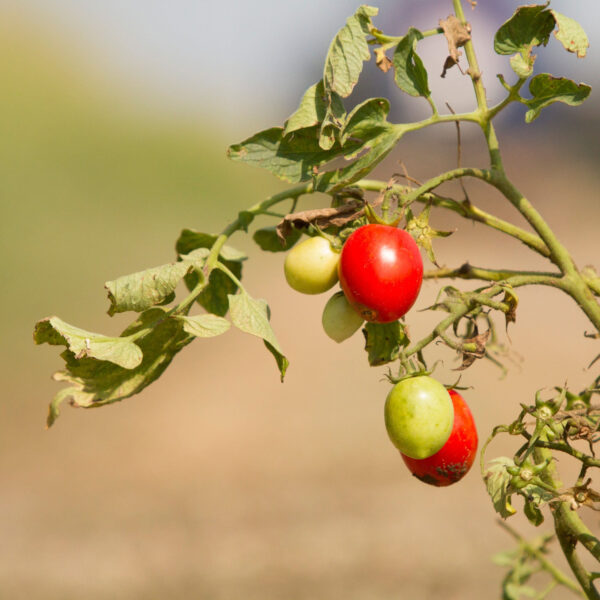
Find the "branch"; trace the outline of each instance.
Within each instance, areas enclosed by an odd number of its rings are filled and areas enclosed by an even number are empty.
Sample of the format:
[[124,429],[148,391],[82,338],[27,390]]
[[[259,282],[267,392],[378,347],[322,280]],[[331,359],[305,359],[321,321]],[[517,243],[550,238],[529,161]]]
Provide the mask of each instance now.
[[[453,199],[441,196],[428,191],[415,198],[415,200],[424,203],[430,203],[436,206],[450,210],[462,217],[469,220],[481,223],[508,235],[521,242],[544,257],[549,257],[550,253],[544,242],[537,236],[495,216],[475,206],[469,201],[459,202]],[[376,180],[362,179],[354,185],[366,191],[373,191],[380,192],[388,189],[396,193],[405,195],[410,188],[398,185],[389,187],[388,183]],[[428,182],[424,185],[431,189],[441,184]],[[451,171],[447,179],[456,178],[455,171]]]
[[423,276],[425,279],[453,278],[472,280],[470,279],[499,282],[505,282],[509,284],[513,287],[518,287],[526,285],[545,285],[558,288],[561,288],[561,275],[557,273],[535,272],[507,270],[497,270],[478,267],[466,263],[456,269],[444,268],[425,272]]

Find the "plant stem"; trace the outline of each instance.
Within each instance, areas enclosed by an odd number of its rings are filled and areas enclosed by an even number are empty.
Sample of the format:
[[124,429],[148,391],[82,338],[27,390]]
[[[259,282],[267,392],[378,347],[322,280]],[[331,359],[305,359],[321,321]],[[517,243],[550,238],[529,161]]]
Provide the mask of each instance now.
[[498,524],[510,534],[526,551],[530,555],[534,557],[553,578],[555,582],[564,586],[577,593],[578,595],[583,596],[582,591],[575,581],[571,579],[549,560],[543,552],[536,548],[528,542],[516,531],[504,521],[499,520]]
[[520,287],[526,285],[545,285],[558,288],[562,288],[562,282],[561,275],[556,273],[529,272],[523,271],[499,270],[489,269],[473,266],[467,263],[456,269],[444,268],[426,272],[422,275],[425,279],[446,278],[451,278],[470,279],[508,283],[513,287]]
[[[552,505],[552,509],[556,533],[562,549],[572,571],[584,591],[586,597],[590,600],[600,600],[600,595],[594,586],[592,574],[586,569],[576,551],[576,547],[579,542],[590,551],[596,559],[600,561],[600,544],[581,520],[577,512],[572,509],[569,502],[563,501]],[[548,467],[541,473],[541,478],[549,485],[557,490],[562,487],[562,483],[559,479],[555,463],[549,450],[536,447],[534,455],[538,463],[549,461]]]
[[[415,201],[427,203],[453,211],[465,219],[481,223],[499,231],[508,234],[543,256],[547,257],[551,254],[541,238],[509,222],[503,220],[475,206],[469,201],[459,202],[453,199],[440,196],[431,192],[423,192]],[[364,179],[352,184],[364,190],[380,192],[388,188],[388,183],[376,180]],[[396,185],[388,189],[403,196],[412,189],[404,186]],[[425,186],[433,190],[438,184],[427,182]],[[600,291],[600,282],[597,287]],[[448,175],[450,179],[454,175]]]

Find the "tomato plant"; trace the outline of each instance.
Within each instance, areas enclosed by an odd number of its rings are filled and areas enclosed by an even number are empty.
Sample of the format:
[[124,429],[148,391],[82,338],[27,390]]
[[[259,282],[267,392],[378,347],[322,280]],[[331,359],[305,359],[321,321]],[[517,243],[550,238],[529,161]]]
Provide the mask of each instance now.
[[333,250],[329,242],[324,237],[316,236],[302,241],[292,248],[287,255],[284,262],[284,271],[287,282],[294,290],[307,294],[320,294],[330,289],[338,280],[337,270],[339,259],[339,253]]
[[349,302],[366,321],[385,323],[399,319],[412,307],[419,293],[423,275],[423,265],[418,246],[407,232],[399,228],[381,224],[369,224],[356,229],[346,241],[343,247],[339,264],[339,276],[341,286]]
[[457,391],[450,389],[449,393],[452,400],[454,412],[454,420],[452,430],[449,438],[439,451],[427,458],[417,459],[402,454],[403,460],[412,473],[423,482],[440,487],[455,483],[464,477],[471,467],[475,459],[478,442],[478,436],[474,420],[471,412],[463,397]]
[[351,337],[362,325],[364,321],[360,315],[354,310],[347,300],[343,292],[338,292],[329,299],[324,308],[322,315],[322,325],[325,332],[331,339],[339,343]]
[[[129,311],[137,314],[119,336],[111,337],[78,328],[53,316],[36,323],[34,342],[63,346],[64,367],[54,378],[68,385],[51,400],[47,423],[51,427],[64,400],[84,409],[115,403],[138,393],[159,377],[179,351],[196,339],[222,335],[232,326],[259,339],[274,358],[282,381],[289,363],[272,329],[268,304],[251,296],[241,279],[246,254],[228,245],[233,234],[248,232],[255,220],[268,219],[268,225],[254,231],[253,238],[262,250],[282,252],[304,232],[322,234],[295,245],[284,260],[285,277],[294,289],[310,295],[333,288],[338,277],[347,302],[365,322],[363,330],[369,366],[389,365],[388,379],[395,384],[385,399],[384,416],[389,436],[415,474],[435,485],[451,483],[471,465],[478,437],[465,404],[461,409],[442,384],[425,373],[432,348],[443,347],[461,361],[457,369],[463,371],[482,359],[502,368],[508,352],[498,333],[516,322],[520,287],[545,286],[566,295],[594,328],[585,338],[600,340],[600,276],[592,266],[581,268],[533,204],[509,177],[495,127],[495,118],[511,105],[523,109],[525,123],[531,123],[551,104],[581,105],[592,89],[567,77],[535,72],[537,52],[554,38],[567,51],[583,58],[590,43],[581,25],[550,8],[549,3],[519,7],[497,31],[491,43],[496,53],[507,58],[504,72],[498,75],[504,97],[494,106],[489,101],[471,35],[461,0],[451,0],[454,14],[440,21],[437,14],[430,29],[383,33],[373,22],[379,10],[364,4],[344,24],[329,47],[321,79],[306,90],[296,111],[282,124],[261,131],[227,149],[230,159],[264,168],[291,186],[242,210],[216,235],[184,228],[176,242],[177,260],[108,281],[109,315]],[[600,466],[594,447],[600,428],[600,376],[592,377],[588,386],[577,393],[565,386],[554,387],[551,398],[515,402],[518,415],[512,423],[495,425],[481,453],[497,435],[506,434],[520,439],[514,454],[482,463],[482,476],[497,513],[504,519],[514,515],[513,496],[521,496],[525,516],[537,528],[548,514],[574,581],[547,557],[550,534],[529,542],[511,529],[519,548],[502,556],[500,561],[510,569],[503,583],[503,597],[546,596],[557,585],[593,600],[600,600],[595,582],[599,575],[588,570],[578,553],[584,551],[600,562],[600,542],[581,517],[581,507],[600,510],[600,492],[593,490],[591,473]],[[430,213],[453,215],[493,231],[509,243],[518,242],[536,257],[525,266],[476,266],[470,261],[450,268],[437,265],[431,240],[450,235],[429,226]],[[431,174],[422,183],[411,176],[366,179],[407,134],[452,123],[457,127],[457,166]],[[444,74],[462,61],[455,74],[469,78],[473,93],[472,109],[461,113],[443,110],[431,93],[427,69],[418,55],[419,45],[432,36],[445,36],[449,53],[438,56]],[[353,103],[349,98],[370,56],[383,74],[405,94],[429,107],[430,115],[415,122],[391,122],[391,101],[377,96]],[[452,285],[442,285],[431,313],[438,322],[418,338],[403,320],[418,296],[423,277],[438,284],[451,279]],[[326,305],[322,319],[325,332],[338,341],[354,333],[360,321],[337,294]],[[472,165],[462,165],[460,128],[464,123],[478,131],[487,150]],[[477,196],[481,188],[466,189],[472,179],[496,193],[496,215],[481,208]],[[577,477],[565,487],[558,470],[557,454],[578,462]],[[551,584],[539,595],[526,584],[533,573],[545,571]],[[318,193],[325,205],[297,210],[303,197]],[[439,194],[439,187],[448,182],[460,182],[453,192]],[[424,272],[420,248],[435,268]],[[498,244],[497,261],[513,260]],[[189,290],[183,298],[176,298],[182,279]],[[499,215],[517,213],[520,221],[506,220]],[[293,327],[308,327],[305,319],[294,319]],[[529,265],[545,263],[539,272]],[[350,376],[342,367],[338,376]]]
[[447,441],[452,431],[454,412],[449,393],[438,380],[425,375],[406,378],[395,384],[387,396],[384,409],[386,429],[392,442],[400,452],[416,459],[424,459],[436,453]]

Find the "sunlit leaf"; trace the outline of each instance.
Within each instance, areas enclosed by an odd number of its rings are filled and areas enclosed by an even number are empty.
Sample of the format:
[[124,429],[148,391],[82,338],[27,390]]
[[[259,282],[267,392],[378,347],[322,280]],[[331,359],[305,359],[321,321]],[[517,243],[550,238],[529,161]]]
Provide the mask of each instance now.
[[47,343],[51,345],[65,345],[76,359],[88,357],[103,361],[108,361],[125,369],[133,369],[142,362],[142,351],[138,345],[126,337],[109,337],[78,328],[67,323],[56,317],[50,317],[37,322],[34,332],[34,340],[36,344]]
[[331,90],[343,97],[349,96],[357,82],[363,67],[363,62],[370,59],[369,47],[367,43],[367,38],[372,17],[378,14],[378,9],[367,5],[361,5],[355,14],[347,19],[346,24],[337,34],[330,44],[325,63],[323,78],[325,90]]
[[231,323],[227,320],[212,313],[193,316],[186,316],[182,315],[174,317],[183,323],[183,327],[185,332],[195,337],[207,338],[217,336],[222,334],[229,330]]
[[507,466],[514,466],[514,461],[507,457],[499,457],[490,461],[484,475],[487,490],[492,500],[495,510],[501,517],[506,518],[516,513],[516,511],[512,506],[510,500],[510,495],[508,492],[511,476],[506,469]]
[[400,89],[412,96],[421,96],[428,97],[431,93],[428,86],[428,80],[427,71],[416,51],[417,44],[418,40],[423,39],[423,35],[416,29],[410,28],[407,33],[399,43],[396,48],[393,57],[393,62],[395,70],[395,82]]
[[233,325],[242,331],[261,338],[264,342],[268,350],[272,353],[276,360],[281,376],[282,382],[289,363],[280,348],[269,321],[268,305],[264,300],[251,298],[247,293],[242,292],[238,294],[229,296],[230,314]]
[[556,102],[560,102],[572,106],[577,106],[583,103],[587,98],[591,91],[591,87],[585,84],[577,84],[573,81],[567,78],[558,78],[548,74],[539,74],[530,80],[529,88],[532,98],[526,101],[527,106],[531,109],[527,111],[525,118],[526,122],[530,123],[538,117],[542,109],[547,106]]
[[161,375],[176,354],[195,338],[184,331],[182,322],[168,317],[164,310],[156,307],[144,312],[122,333],[122,337],[126,338],[143,329],[148,329],[147,333],[136,342],[143,355],[141,362],[134,368],[125,368],[107,360],[101,360],[87,356],[78,356],[71,350],[67,350],[61,355],[65,361],[65,368],[54,375],[54,380],[66,382],[71,386],[60,391],[51,402],[48,417],[48,426],[52,425],[58,415],[61,402],[68,400],[76,407],[90,408],[104,405],[119,401],[138,393]]

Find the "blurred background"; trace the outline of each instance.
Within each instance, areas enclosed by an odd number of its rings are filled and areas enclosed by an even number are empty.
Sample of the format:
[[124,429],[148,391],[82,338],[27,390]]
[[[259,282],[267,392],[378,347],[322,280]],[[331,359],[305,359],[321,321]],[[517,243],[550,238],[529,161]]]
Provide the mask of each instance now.
[[[499,527],[476,467],[461,484],[445,489],[429,488],[411,477],[385,434],[381,409],[388,389],[382,369],[368,369],[360,333],[339,347],[321,331],[320,314],[327,297],[299,297],[282,278],[282,255],[264,256],[242,235],[231,242],[251,254],[243,276],[249,292],[270,302],[274,329],[292,364],[282,386],[272,359],[256,339],[233,332],[186,347],[163,376],[140,395],[95,412],[65,408],[53,429],[44,431],[47,404],[59,387],[49,376],[62,365],[56,348],[31,344],[34,321],[53,314],[83,328],[115,335],[125,326],[130,316],[108,317],[104,281],[174,259],[174,242],[183,227],[218,232],[241,209],[283,188],[278,179],[225,159],[226,146],[281,122],[295,110],[303,91],[319,79],[329,42],[358,4],[347,0],[330,3],[306,0],[211,3],[200,0],[145,1],[5,0],[0,5],[0,243],[2,251],[3,401],[0,406],[0,597],[21,600],[197,598],[221,600],[233,598],[474,599],[497,597],[503,572],[489,558],[513,543]],[[554,105],[524,129],[522,108],[512,107],[497,125],[508,171],[543,214],[580,264],[599,263],[598,144],[600,106],[594,93],[582,108]],[[589,326],[573,304],[548,288],[521,291],[517,323],[510,328],[511,350],[519,357],[506,377],[488,363],[477,363],[461,378],[483,441],[496,424],[510,421],[538,389],[566,382],[576,390],[594,378],[585,368],[598,352],[596,343],[582,336]],[[545,268],[521,247],[441,212],[433,224],[458,232],[437,244],[438,261],[450,267],[469,262],[488,267]],[[577,60],[552,38],[535,67],[594,85],[599,77],[600,7],[595,0],[554,0],[551,6],[583,22],[592,43],[587,60]],[[412,176],[423,179],[456,165],[456,132],[453,124],[405,139],[376,173],[385,180],[404,163]],[[502,97],[495,73],[512,77],[507,59],[491,52],[492,33],[512,14],[518,2],[482,0],[468,13],[491,101]],[[375,24],[388,33],[403,33],[410,25],[429,29],[452,10],[450,1],[381,0]],[[443,39],[431,38],[419,46],[439,106],[448,101],[457,112],[472,106],[470,82],[455,68],[443,79],[437,78],[447,52]],[[429,109],[425,102],[404,97],[371,61],[347,108],[366,97],[386,95],[394,102],[393,120],[417,119]],[[466,183],[472,202],[505,218],[517,218],[504,200],[473,182]],[[463,164],[482,165],[486,157],[479,136],[463,128]],[[456,380],[456,357],[439,347],[429,357],[442,359],[435,376],[448,384]],[[431,316],[414,310],[409,320],[415,338],[432,326]],[[438,292],[436,284],[427,283],[415,309],[427,307]],[[488,457],[513,453],[516,447],[501,440],[490,448]],[[598,516],[585,514],[589,526],[598,533]],[[566,475],[573,467],[561,460]]]

